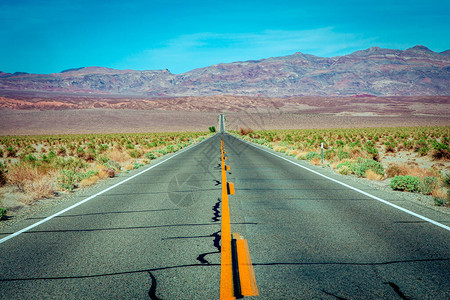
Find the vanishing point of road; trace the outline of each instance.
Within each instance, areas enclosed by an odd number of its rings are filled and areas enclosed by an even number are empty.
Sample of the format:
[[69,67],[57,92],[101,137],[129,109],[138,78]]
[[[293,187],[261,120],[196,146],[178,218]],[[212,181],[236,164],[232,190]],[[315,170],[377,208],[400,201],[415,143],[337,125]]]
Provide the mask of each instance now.
[[220,142],[223,138],[230,168],[226,178],[235,185],[236,194],[228,196],[231,232],[239,232],[248,242],[259,294],[258,299],[450,299],[450,215],[410,202],[391,192],[383,191],[332,173],[328,170],[299,162],[258,146],[253,146],[227,134],[220,133],[184,150],[159,159],[145,170],[140,169],[88,190],[0,231],[0,299],[218,299],[220,294],[221,250],[221,171]]

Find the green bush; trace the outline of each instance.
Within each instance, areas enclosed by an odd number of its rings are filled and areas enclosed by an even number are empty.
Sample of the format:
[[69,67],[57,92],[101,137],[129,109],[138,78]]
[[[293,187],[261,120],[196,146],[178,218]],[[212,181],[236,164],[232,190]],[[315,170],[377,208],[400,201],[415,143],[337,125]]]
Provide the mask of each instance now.
[[418,149],[417,152],[418,152],[420,156],[426,156],[428,153],[430,149],[427,147],[422,147]]
[[336,141],[337,146],[340,147],[344,147],[345,146],[345,142],[341,140],[337,140],[339,141]]
[[75,188],[77,183],[84,179],[98,174],[98,172],[92,170],[85,172],[76,172],[72,170],[60,170],[60,175],[57,180],[58,183],[61,188],[69,191],[73,191]]
[[149,152],[145,154],[145,158],[151,160],[153,160],[157,158],[157,157],[153,152]]
[[397,145],[393,142],[388,142],[390,141],[384,143],[385,147],[385,151],[388,152],[395,152],[396,146]]
[[87,163],[81,159],[72,157],[66,158],[60,157],[53,161],[53,163],[57,168],[66,169],[76,170],[83,169],[87,167]]
[[351,174],[351,168],[348,166],[344,165],[337,169],[340,174],[345,175]]
[[209,131],[212,133],[216,132],[216,130],[215,126],[211,126],[210,128],[209,126]]
[[432,176],[428,176],[423,179],[420,184],[420,192],[426,195],[430,195],[435,188],[439,186],[438,185],[439,183],[437,178]]
[[132,150],[128,152],[130,156],[130,157],[135,158],[140,158],[142,156],[142,152],[139,150],[136,149]]
[[433,197],[434,203],[437,206],[450,206],[450,202],[448,198],[446,199],[442,199],[437,197]]
[[340,160],[347,159],[349,158],[349,153],[345,151],[341,150],[339,150],[337,154],[337,155]]
[[421,181],[419,177],[415,177],[410,175],[405,175],[407,176],[395,176],[395,177],[391,179],[390,187],[395,190],[405,191],[412,192],[419,192],[420,190]]
[[346,167],[350,170],[352,167],[353,163],[348,161],[345,162],[341,163],[340,162],[337,166],[337,169],[339,169],[343,167]]
[[119,163],[113,160],[108,160],[104,165],[105,167],[114,169],[116,171],[120,171],[121,169],[121,167]]
[[352,164],[351,169],[353,173],[361,177],[364,177],[366,173],[369,169],[378,174],[382,176],[384,176],[384,169],[382,165],[378,162],[370,159],[358,158],[359,159],[355,162],[357,163]]
[[135,162],[133,164],[133,168],[136,169],[137,169],[141,167],[146,166],[144,164]]
[[15,157],[17,153],[17,151],[14,147],[10,146],[6,148],[7,152],[7,157]]
[[433,158],[436,159],[450,159],[450,149],[449,145],[442,143],[436,142],[436,140],[433,144],[434,151],[433,152]]
[[22,160],[24,162],[34,163],[38,160],[37,159],[33,154],[29,154],[25,156],[24,156]]
[[315,158],[321,158],[321,155],[319,153],[315,152],[310,152],[306,154],[306,158],[307,160],[311,160]]
[[334,158],[337,154],[335,150],[333,149],[329,149],[324,152],[324,158],[328,160],[330,160]]
[[2,207],[0,207],[0,220],[2,220],[6,217],[7,213],[7,209]]
[[74,190],[77,179],[76,173],[72,170],[62,170],[60,171],[60,175],[57,180],[57,181],[60,187],[65,190],[72,191]]
[[104,164],[106,164],[110,159],[108,157],[104,156],[98,156],[96,159],[99,163]]
[[366,142],[365,148],[366,152],[375,160],[377,160],[379,159],[379,155],[378,151],[376,147],[372,146],[369,145],[369,141],[367,144]]

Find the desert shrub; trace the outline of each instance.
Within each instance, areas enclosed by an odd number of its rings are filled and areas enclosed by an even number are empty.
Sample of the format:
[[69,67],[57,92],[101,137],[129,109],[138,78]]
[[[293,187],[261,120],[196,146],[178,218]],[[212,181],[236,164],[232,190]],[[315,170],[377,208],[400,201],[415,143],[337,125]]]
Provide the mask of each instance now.
[[74,190],[76,182],[77,182],[77,176],[75,171],[71,170],[60,170],[60,175],[57,179],[57,181],[60,187],[65,190],[72,191]]
[[210,128],[209,126],[209,131],[212,133],[216,132],[216,130],[215,126],[211,126]]
[[130,151],[129,152],[130,157],[135,158],[140,158],[142,155],[143,153],[139,150],[135,149]]
[[33,164],[34,163],[38,160],[33,154],[27,154],[29,155],[25,155],[22,159],[22,162],[25,162]]
[[341,140],[340,140],[336,141],[337,148],[338,147],[344,147],[345,146],[345,142]]
[[81,147],[78,147],[76,150],[76,154],[78,158],[83,158],[85,154],[85,150]]
[[389,142],[386,142],[384,143],[385,147],[385,151],[388,152],[395,152],[396,144],[393,142],[387,141]]
[[413,149],[414,145],[414,142],[410,140],[407,140],[403,142],[403,144],[404,148],[408,150]]
[[258,139],[256,139],[252,142],[254,142],[261,145],[266,145],[268,143],[267,140],[266,140],[262,138]]
[[121,169],[121,165],[117,162],[113,160],[108,160],[108,162],[104,164],[105,167],[110,168],[116,171],[120,171]]
[[417,151],[420,156],[426,156],[428,153],[430,149],[427,147],[422,147],[417,150]]
[[17,151],[13,146],[10,146],[6,148],[7,153],[6,154],[7,157],[12,157],[12,158],[16,157]]
[[330,160],[336,157],[337,155],[336,151],[333,149],[329,149],[324,152],[324,158],[328,160]]
[[310,152],[306,154],[305,158],[308,160],[313,160],[315,158],[319,158],[320,160],[321,156],[319,153],[315,152]]
[[133,168],[136,169],[137,169],[144,166],[144,164],[136,162],[133,163]]
[[53,180],[53,176],[49,175],[50,176],[45,176],[38,178],[33,181],[30,181],[26,182],[25,187],[25,191],[32,196],[32,198],[36,200],[44,198],[51,198],[55,195],[56,189],[56,184],[54,178]]
[[338,172],[339,173],[343,175],[346,175],[351,174],[351,170],[349,166],[345,165],[342,166],[337,168]]
[[166,149],[158,149],[156,150],[155,151],[155,152],[160,154],[160,157],[162,155],[166,155],[168,153]]
[[145,154],[145,158],[151,160],[153,160],[157,158],[157,157],[153,152],[149,152]]
[[339,150],[337,154],[337,157],[340,159],[338,160],[348,159],[350,157],[348,152],[341,150]]
[[0,187],[6,184],[7,179],[6,174],[7,170],[6,169],[6,165],[1,162],[0,163]]
[[382,165],[378,162],[370,159],[359,158],[356,162],[352,164],[351,169],[353,173],[357,175],[362,177],[365,176],[365,175],[368,170],[372,170],[374,172],[379,175],[384,176],[384,169]]
[[64,156],[65,156],[67,152],[67,150],[64,146],[60,146],[58,149],[57,153],[59,154],[57,155]]
[[172,153],[176,151],[174,146],[173,145],[169,145],[165,147],[165,149],[168,153]]
[[407,176],[395,176],[395,177],[391,179],[390,187],[395,190],[405,191],[412,192],[418,192],[420,191],[420,187],[421,181],[419,177],[415,177],[410,175],[405,175]]
[[349,143],[349,147],[351,148],[360,147],[362,146],[360,141],[355,141],[357,142],[353,142]]
[[368,141],[365,145],[364,148],[365,150],[372,159],[378,161],[379,159],[379,154],[377,149],[372,141]]
[[52,163],[58,168],[65,169],[69,169],[76,170],[83,169],[87,167],[87,163],[81,159],[74,157],[65,158],[59,157]]
[[102,164],[106,164],[110,159],[108,157],[101,155],[96,157],[96,161]]
[[28,181],[32,181],[39,176],[38,172],[37,172],[36,168],[26,164],[15,164],[17,165],[10,166],[8,170],[7,177],[7,182],[17,187],[19,191],[24,192],[26,191],[25,186]]
[[7,214],[7,209],[2,207],[0,207],[0,220],[2,220],[6,218]]
[[427,176],[421,181],[420,186],[420,190],[422,194],[428,195],[432,194],[433,190],[437,188],[439,184],[439,182],[437,178],[432,176]]
[[242,126],[239,130],[239,134],[242,136],[245,136],[251,133],[253,133],[253,130],[250,128],[242,128]]
[[450,206],[450,202],[448,198],[433,197],[434,203],[437,206],[448,206],[446,207]]
[[405,171],[404,173],[404,168],[403,168],[396,164],[390,164],[387,169],[386,172],[386,177],[390,178],[395,176],[402,175],[406,175]]
[[433,146],[434,149],[432,153],[433,159],[439,160],[440,159],[450,159],[450,149],[449,145],[443,143],[435,142],[434,141]]

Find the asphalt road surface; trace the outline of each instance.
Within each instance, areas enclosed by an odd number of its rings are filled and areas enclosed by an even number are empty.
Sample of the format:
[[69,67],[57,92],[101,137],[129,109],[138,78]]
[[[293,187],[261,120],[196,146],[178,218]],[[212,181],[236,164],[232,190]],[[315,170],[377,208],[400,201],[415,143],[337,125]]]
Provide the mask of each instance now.
[[[13,299],[219,299],[220,272],[220,143],[221,133],[180,153],[142,173],[140,169],[127,175],[129,180],[106,191],[104,185],[89,191],[90,195],[77,196],[0,232],[0,239],[81,201],[86,202],[0,244],[0,299]],[[306,170],[260,148],[249,145],[229,135],[223,135],[230,168],[227,179],[235,184],[236,194],[229,196],[232,232],[238,232],[248,240],[259,292],[259,299],[450,299],[450,236],[448,230],[400,210]],[[447,226],[450,222],[449,216],[407,201],[391,193],[381,191],[332,173],[319,167],[308,167]],[[112,180],[109,186],[121,181],[123,177]]]

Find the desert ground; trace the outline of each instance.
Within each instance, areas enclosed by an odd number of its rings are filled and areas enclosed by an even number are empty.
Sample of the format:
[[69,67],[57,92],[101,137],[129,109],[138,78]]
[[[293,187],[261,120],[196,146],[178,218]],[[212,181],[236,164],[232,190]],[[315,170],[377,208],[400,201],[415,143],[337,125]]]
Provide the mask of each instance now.
[[55,93],[23,92],[0,91],[0,135],[68,134],[75,133],[96,133],[192,131],[205,130],[209,127],[217,124],[218,113],[225,113],[227,120],[227,129],[235,130],[241,127],[249,127],[255,130],[270,129],[333,128],[420,126],[429,126],[450,125],[450,96],[402,97],[296,97],[280,98],[223,96],[201,97],[151,98],[97,95],[71,95]]

